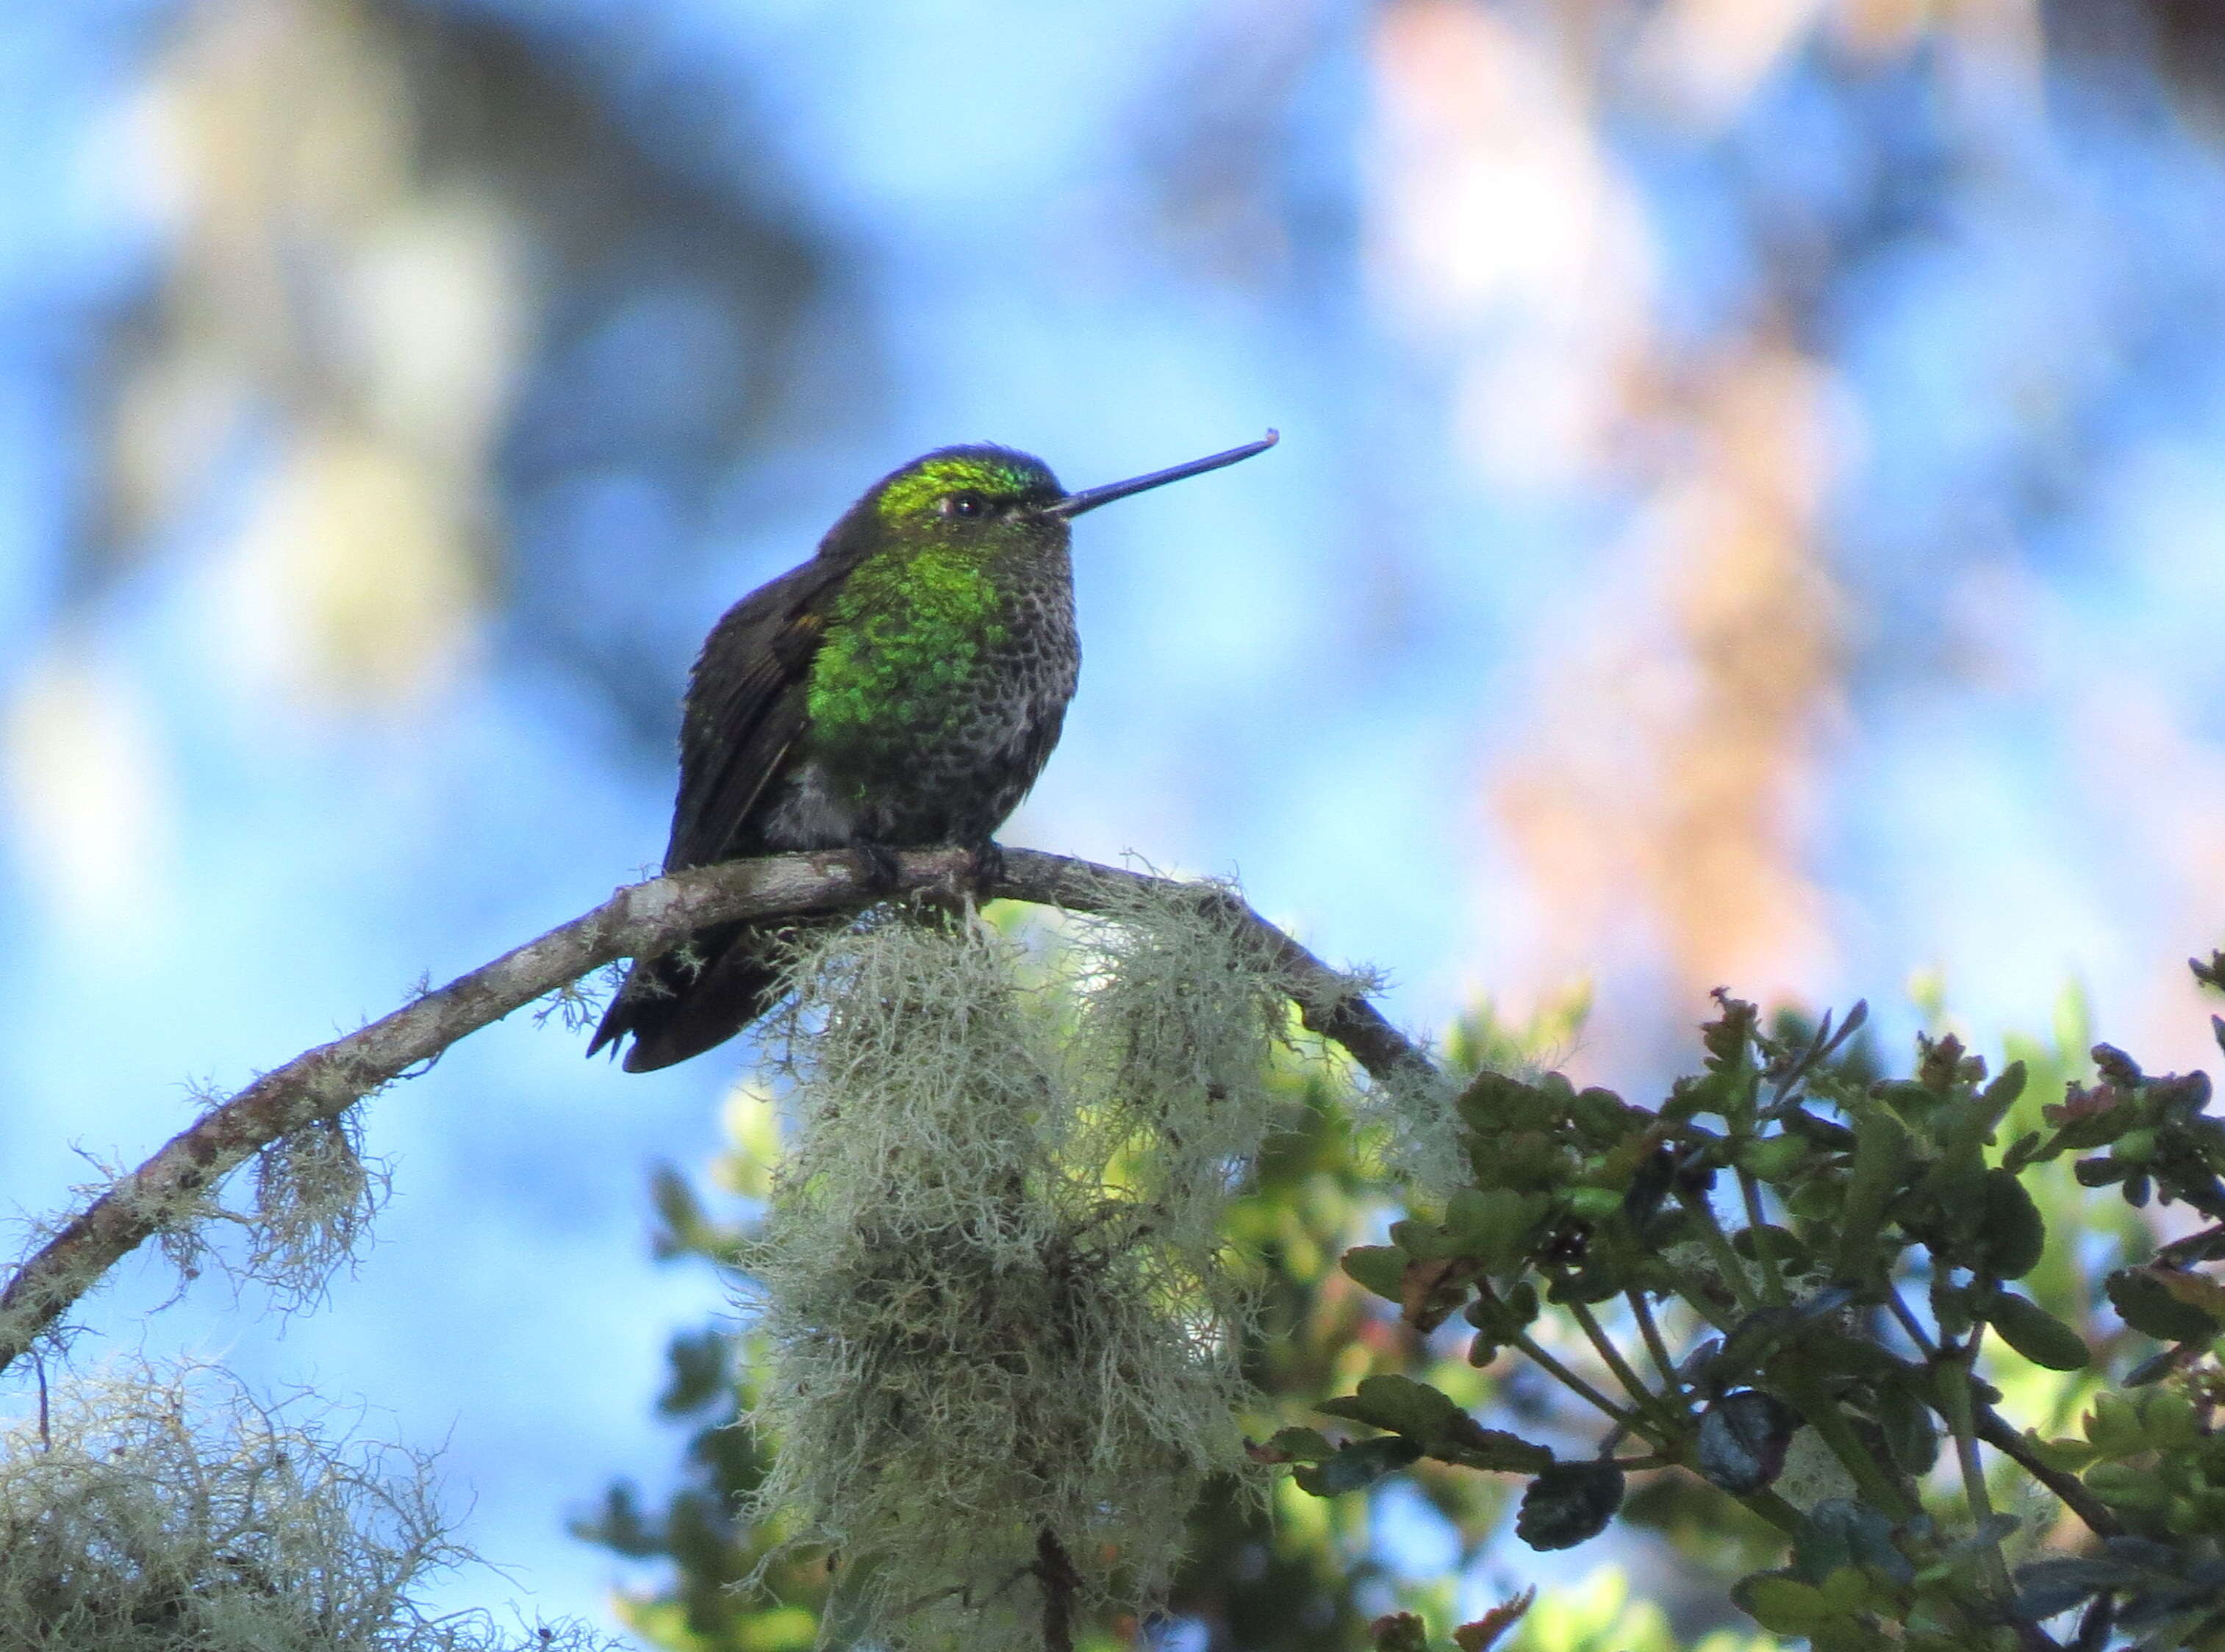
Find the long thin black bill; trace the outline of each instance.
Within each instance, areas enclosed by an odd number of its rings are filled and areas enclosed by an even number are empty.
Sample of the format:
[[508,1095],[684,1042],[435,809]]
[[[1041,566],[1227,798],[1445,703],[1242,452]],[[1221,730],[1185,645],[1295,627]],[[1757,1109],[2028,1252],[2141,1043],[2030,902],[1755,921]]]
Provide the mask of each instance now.
[[1271,428],[1263,439],[1233,449],[1145,475],[1073,493],[1043,509],[1045,514],[1069,518],[1118,499],[1229,465],[1264,452],[1279,441],[1278,433]]

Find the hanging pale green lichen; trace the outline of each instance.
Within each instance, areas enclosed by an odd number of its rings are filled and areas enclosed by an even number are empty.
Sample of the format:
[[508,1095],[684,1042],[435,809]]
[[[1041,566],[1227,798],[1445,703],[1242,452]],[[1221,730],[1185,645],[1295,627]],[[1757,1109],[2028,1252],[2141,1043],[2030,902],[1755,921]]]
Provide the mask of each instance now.
[[49,1402],[23,1408],[0,1432],[0,1646],[31,1652],[605,1652],[616,1643],[573,1624],[505,1632],[484,1613],[423,1612],[411,1597],[430,1579],[474,1558],[451,1537],[433,1498],[428,1460],[407,1452],[363,1448],[326,1434],[299,1407],[257,1404],[236,1377],[211,1366],[171,1371],[121,1363],[93,1377],[58,1378]]
[[793,1132],[762,1237],[746,1257],[772,1354],[758,1421],[779,1436],[777,1464],[751,1513],[836,1553],[840,1580],[827,1632],[895,1646],[1043,1647],[1052,1619],[1145,1605],[1178,1561],[1186,1516],[1208,1475],[1248,1472],[1234,1416],[1245,1394],[1234,1359],[1246,1302],[1221,1257],[1220,1212],[1276,1113],[1266,1072],[1289,1013],[1267,963],[1202,886],[1085,926],[1047,970],[980,923],[891,921],[824,938],[796,962],[800,1000],[787,1025]]

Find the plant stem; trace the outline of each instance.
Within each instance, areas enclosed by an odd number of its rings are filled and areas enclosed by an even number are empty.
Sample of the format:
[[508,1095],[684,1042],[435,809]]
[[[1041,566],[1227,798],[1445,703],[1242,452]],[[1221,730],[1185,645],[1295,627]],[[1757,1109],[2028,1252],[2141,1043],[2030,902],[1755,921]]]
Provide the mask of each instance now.
[[1897,1522],[1909,1518],[1919,1511],[1891,1478],[1880,1468],[1875,1455],[1854,1432],[1837,1403],[1814,1374],[1787,1361],[1770,1370],[1770,1382],[1797,1408],[1854,1481],[1866,1500]]
[[[619,890],[605,904],[409,1003],[367,1026],[275,1067],[197,1119],[139,1166],[52,1229],[36,1252],[15,1268],[0,1291],[0,1370],[15,1361],[125,1256],[199,1203],[229,1174],[270,1143],[316,1122],[337,1118],[369,1095],[433,1060],[459,1040],[619,957],[654,957],[717,925],[738,920],[855,909],[901,893],[958,889],[979,882],[979,860],[971,850],[948,847],[902,851],[894,887],[872,888],[848,850],[729,861],[674,873]],[[1227,892],[1017,848],[1004,851],[1000,875],[979,894],[1087,912],[1119,912],[1138,889],[1175,890],[1220,914],[1259,951],[1311,1031],[1340,1045],[1375,1079],[1437,1075],[1425,1052],[1396,1030],[1354,985]]]
[[1975,1430],[1978,1438],[2011,1459],[2048,1489],[2099,1536],[2108,1538],[2124,1535],[2121,1522],[2087,1490],[2078,1477],[2051,1467],[2032,1452],[2025,1439],[1990,1407],[1975,1408]]
[[1563,1304],[1581,1326],[1588,1340],[1639,1410],[1654,1415],[1659,1424],[1672,1434],[1681,1430],[1685,1420],[1679,1408],[1653,1394],[1610,1339],[1587,1305],[1578,1302]]
[[1802,1511],[1778,1493],[1765,1490],[1742,1497],[1738,1500],[1750,1510],[1790,1536],[1797,1537],[1806,1526],[1806,1519]]
[[1760,1304],[1743,1261],[1736,1254],[1705,1195],[1678,1191],[1678,1199],[1700,1225],[1702,1242],[1708,1246],[1723,1275],[1723,1284],[1734,1294],[1743,1313],[1750,1313]]
[[1689,1271],[1662,1261],[1659,1265],[1675,1283],[1677,1298],[1708,1322],[1712,1327],[1727,1334],[1734,1328],[1736,1321],[1708,1301],[1706,1281]]
[[1918,1348],[1927,1359],[1934,1358],[1937,1352],[1937,1347],[1896,1288],[1890,1288],[1886,1294],[1886,1301],[1888,1307]]
[[[1983,1334],[1983,1322],[1973,1326],[1966,1340],[1958,1347],[1944,1346],[1937,1365],[1950,1428],[1956,1439],[1957,1459],[1967,1501],[1974,1522],[1982,1527],[1993,1519],[1994,1510],[1978,1447],[1970,1376]],[[2006,1601],[2013,1592],[2006,1566],[1996,1538],[1985,1543],[1989,1581],[2000,1598]]]
[[1512,1343],[1547,1373],[1628,1430],[1642,1434],[1645,1433],[1634,1415],[1617,1404],[1558,1361],[1525,1332],[1517,1335]]
[[1632,1288],[1625,1294],[1649,1352],[1665,1384],[1664,1393],[1682,1402],[1683,1383],[1642,1289]]
[[1773,1240],[1762,1211],[1758,1181],[1752,1173],[1740,1167],[1736,1174],[1748,1221],[1753,1248],[1761,1270],[1763,1295],[1768,1304],[1781,1305],[1790,1300],[1774,1250]]

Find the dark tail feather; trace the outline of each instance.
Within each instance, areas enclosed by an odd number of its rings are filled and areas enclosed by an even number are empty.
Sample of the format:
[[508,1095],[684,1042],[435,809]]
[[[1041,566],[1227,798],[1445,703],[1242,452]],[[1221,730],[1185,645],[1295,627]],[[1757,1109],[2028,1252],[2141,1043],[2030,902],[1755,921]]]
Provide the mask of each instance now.
[[622,1062],[624,1071],[637,1073],[659,1069],[700,1054],[736,1035],[774,1005],[783,991],[782,972],[770,959],[770,931],[731,923],[700,934],[689,943],[690,958],[675,952],[636,963],[599,1024],[587,1051],[590,1057],[626,1034],[633,1038]]

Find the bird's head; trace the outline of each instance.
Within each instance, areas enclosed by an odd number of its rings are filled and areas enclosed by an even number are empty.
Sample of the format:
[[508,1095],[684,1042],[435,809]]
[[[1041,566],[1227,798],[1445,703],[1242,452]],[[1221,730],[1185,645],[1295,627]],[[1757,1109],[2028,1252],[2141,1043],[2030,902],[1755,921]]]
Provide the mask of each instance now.
[[1111,501],[1237,462],[1271,446],[1278,438],[1271,430],[1265,439],[1235,449],[1114,484],[1068,493],[1041,459],[995,446],[954,446],[928,453],[887,476],[865,496],[853,516],[863,517],[876,538],[909,547],[977,548],[986,554],[1029,545],[1064,545],[1069,519]]

